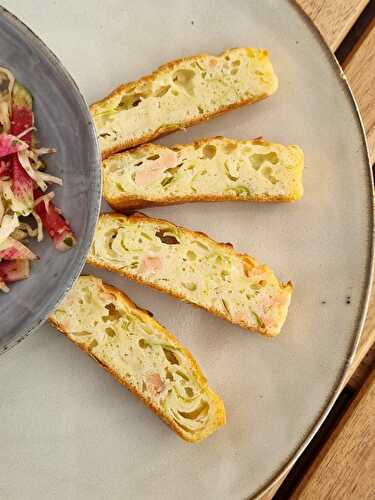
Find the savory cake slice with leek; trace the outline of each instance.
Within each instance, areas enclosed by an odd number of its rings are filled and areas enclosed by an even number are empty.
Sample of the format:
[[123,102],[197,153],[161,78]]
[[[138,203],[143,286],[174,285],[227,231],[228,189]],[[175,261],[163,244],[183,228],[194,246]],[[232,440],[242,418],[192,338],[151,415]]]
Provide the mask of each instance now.
[[214,137],[199,140],[191,144],[176,145],[169,147],[156,144],[147,144],[111,156],[102,162],[103,182],[103,193],[106,200],[115,210],[124,211],[142,207],[201,201],[255,201],[259,202],[294,201],[302,198],[303,151],[296,145],[285,146],[260,139],[252,140],[238,140],[221,137]]
[[[56,149],[37,146],[36,129],[32,95],[15,77],[11,71],[0,66],[0,291],[9,292],[8,284],[30,277],[30,263],[38,258],[28,246],[28,238],[35,238],[40,242],[43,238],[43,230],[47,232],[57,250],[62,251],[69,250],[76,242],[76,238],[69,223],[62,214],[60,209],[53,202],[54,190],[48,190],[51,184],[62,185],[62,180],[45,172],[45,165],[41,158],[45,155],[54,153]],[[31,218],[35,218],[36,228],[29,223]]]
[[270,268],[258,262],[248,255],[237,253],[230,244],[218,243],[202,233],[177,226],[167,221],[153,218],[140,214],[128,216],[117,214],[102,214],[99,219],[87,262],[95,266],[119,273],[124,276],[201,307],[220,317],[246,328],[268,336],[274,336],[279,333],[286,318],[292,292],[292,284],[280,282]]
[[253,48],[232,48],[217,56],[204,54],[184,58],[167,63],[149,75],[132,82],[120,86],[105,98],[93,104],[90,108],[97,132],[103,159],[115,152],[146,143],[155,138],[178,129],[188,127],[240,106],[258,101],[272,95],[278,87],[278,81],[266,50]]
[[208,386],[204,375],[189,351],[165,328],[155,321],[148,312],[139,308],[122,292],[93,276],[81,276],[65,298],[50,317],[50,322],[78,346],[92,357],[117,380],[136,395],[186,441],[199,442],[215,431],[225,423],[225,411],[223,402]]

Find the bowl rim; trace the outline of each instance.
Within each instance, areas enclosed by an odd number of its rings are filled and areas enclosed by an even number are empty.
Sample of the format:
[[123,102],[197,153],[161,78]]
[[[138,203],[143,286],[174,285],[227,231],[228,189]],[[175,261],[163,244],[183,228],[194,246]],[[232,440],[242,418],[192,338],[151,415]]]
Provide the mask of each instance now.
[[93,157],[93,162],[98,166],[92,172],[93,176],[92,183],[92,192],[97,194],[96,200],[93,200],[93,211],[90,215],[88,221],[85,240],[82,244],[80,254],[76,257],[76,261],[73,269],[62,287],[44,313],[33,322],[26,330],[22,330],[14,336],[15,337],[0,348],[0,356],[17,345],[43,324],[47,320],[50,313],[55,307],[65,296],[81,273],[94,236],[95,229],[100,212],[102,193],[102,188],[101,171],[100,167],[101,157],[95,126],[87,102],[74,79],[57,56],[41,39],[35,32],[16,16],[4,7],[0,5],[0,18],[4,18],[11,24],[25,37],[31,40],[43,54],[47,58],[54,64],[66,79],[76,94],[81,103],[81,110],[85,115],[85,119],[89,131],[90,140],[92,137]]

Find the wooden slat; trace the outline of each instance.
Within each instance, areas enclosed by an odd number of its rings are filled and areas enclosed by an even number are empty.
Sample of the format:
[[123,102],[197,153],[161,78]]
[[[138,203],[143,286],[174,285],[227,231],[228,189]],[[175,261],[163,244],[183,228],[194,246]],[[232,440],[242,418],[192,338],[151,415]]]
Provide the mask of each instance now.
[[368,375],[368,374],[375,366],[375,343],[369,346],[365,344],[362,348],[363,352],[358,356],[362,356],[362,360],[360,364],[351,377],[348,383],[347,387],[354,391],[355,393],[359,391]]
[[[360,339],[355,358],[346,375],[346,382],[351,387],[356,390],[360,387],[361,383],[365,377],[368,370],[368,366],[371,362],[373,358],[370,354],[370,350],[375,353],[375,283],[373,283],[372,295],[370,301],[368,312],[364,328]],[[368,361],[361,366],[361,364],[367,355]]]
[[297,0],[297,2],[311,19],[318,28],[322,34],[332,51],[336,50],[359,16],[370,0]]
[[354,499],[375,499],[375,455],[373,447],[375,440],[375,369],[371,376],[347,411],[346,415],[320,452],[309,472],[303,479],[292,496],[292,500],[331,499],[339,500]]
[[373,163],[375,160],[375,18],[362,37],[345,62],[344,67],[346,75],[359,106],[363,119],[367,133],[369,144],[370,155]]

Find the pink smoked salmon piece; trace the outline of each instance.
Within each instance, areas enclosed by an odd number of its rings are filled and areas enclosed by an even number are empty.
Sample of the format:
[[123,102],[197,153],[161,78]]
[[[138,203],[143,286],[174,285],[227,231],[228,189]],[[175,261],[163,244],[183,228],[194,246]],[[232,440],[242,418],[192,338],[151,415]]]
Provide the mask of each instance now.
[[135,183],[141,186],[145,186],[150,184],[162,177],[164,171],[177,165],[177,153],[173,151],[167,151],[169,152],[162,153],[158,159],[152,160],[146,160],[142,165],[137,168],[135,176]]
[[217,59],[210,59],[209,62],[208,67],[209,65],[209,69],[213,69],[217,66],[218,62]]
[[159,271],[163,268],[163,263],[161,258],[157,256],[153,257],[149,256],[151,257],[146,257],[143,259],[139,269],[139,272],[143,273],[144,272],[152,272]]
[[283,310],[290,300],[290,296],[281,292],[271,300],[267,295],[262,302],[264,312],[264,316],[262,318],[264,324],[267,329],[271,329],[278,326],[277,317],[275,321],[275,319],[272,314],[274,307],[279,308]]
[[164,387],[164,383],[163,383],[159,374],[157,373],[153,373],[145,376],[145,380],[147,385],[156,393],[159,394],[163,391]]

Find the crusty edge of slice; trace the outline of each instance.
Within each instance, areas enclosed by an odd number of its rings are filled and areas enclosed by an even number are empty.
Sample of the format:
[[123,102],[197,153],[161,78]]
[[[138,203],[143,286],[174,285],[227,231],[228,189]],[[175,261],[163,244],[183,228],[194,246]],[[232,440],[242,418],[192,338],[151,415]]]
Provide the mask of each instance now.
[[[139,196],[132,196],[124,195],[116,197],[109,196],[106,191],[105,172],[104,166],[102,163],[103,192],[103,196],[109,205],[115,210],[127,212],[136,209],[158,206],[176,205],[185,203],[235,201],[238,202],[252,202],[271,203],[276,202],[289,203],[299,200],[303,195],[303,189],[300,196],[289,197],[285,196],[256,196],[246,199],[240,199],[233,194],[213,195],[204,196],[200,195],[189,196],[189,195],[175,197],[171,196],[165,196],[163,201],[156,201],[146,200]],[[176,147],[181,148],[192,145],[202,146],[213,140],[232,140],[223,136],[214,136],[199,139],[188,144],[175,144],[172,146],[162,146],[158,144],[145,144],[138,147],[145,148],[150,146],[165,147],[169,149]],[[241,140],[236,142],[249,142],[263,144],[271,143],[260,138],[251,140]],[[120,152],[113,156],[120,156],[128,152]]]
[[[275,88],[273,92],[261,94],[261,95],[244,99],[232,104],[219,107],[215,112],[205,113],[198,117],[185,120],[179,123],[162,127],[153,133],[147,134],[137,139],[125,140],[112,147],[102,150],[102,159],[106,158],[112,154],[149,142],[156,138],[161,137],[180,129],[184,129],[209,120],[231,110],[260,101],[272,95],[278,89],[278,78],[274,71],[275,81]],[[162,71],[172,71],[175,66],[185,61],[193,61],[198,58],[203,57],[212,57],[212,55],[205,53],[181,58],[169,62],[162,65],[151,73],[140,78],[120,85],[104,98],[95,102],[90,105],[90,112],[94,117],[96,108],[106,103],[107,100],[117,95],[121,95],[124,92],[130,91],[137,85],[141,83],[146,83],[151,80]],[[242,49],[235,47],[222,52],[216,57],[220,57],[231,50]],[[268,55],[268,51],[264,50]]]
[[151,207],[156,207],[176,205],[191,203],[220,202],[229,201],[247,203],[251,202],[262,203],[291,203],[298,200],[299,198],[272,197],[259,196],[250,200],[243,199],[239,199],[235,196],[229,194],[224,196],[208,196],[194,197],[190,196],[178,197],[166,197],[163,202],[155,202],[149,201],[136,197],[122,197],[109,199],[105,197],[108,204],[112,209],[126,214],[136,210]]
[[[264,336],[270,338],[277,336],[280,332],[283,325],[280,326],[280,331],[272,335],[267,329],[253,328],[248,326],[244,321],[240,320],[236,321],[222,313],[212,308],[207,308],[201,305],[188,300],[179,293],[170,291],[157,284],[151,283],[133,275],[127,273],[122,269],[118,269],[108,264],[104,264],[89,253],[87,259],[87,263],[101,269],[116,273],[128,279],[170,295],[183,302],[187,302],[233,324],[237,325],[249,331],[262,334]],[[132,221],[135,219],[141,219],[158,223],[173,225],[194,236],[198,235],[207,239],[212,243],[219,247],[223,247],[228,248],[233,251],[236,255],[240,257],[245,265],[253,265],[254,261],[258,264],[250,255],[236,252],[231,243],[224,243],[215,241],[203,232],[191,230],[185,227],[174,224],[164,219],[150,217],[141,213],[135,213],[125,216]],[[293,289],[293,285],[291,281],[285,283],[278,280],[281,287],[290,289],[290,299]],[[100,218],[106,217],[113,218],[124,216],[123,214],[109,213],[102,213]],[[267,266],[263,265],[265,267],[274,274],[272,270]]]
[[204,391],[210,395],[212,400],[215,404],[216,414],[216,419],[212,421],[209,425],[199,433],[197,437],[193,436],[189,433],[184,431],[153,404],[152,400],[146,398],[133,387],[113,369],[109,365],[104,363],[100,360],[84,345],[76,342],[69,333],[64,329],[63,325],[50,316],[47,321],[84,352],[92,358],[118,382],[136,396],[179,436],[186,441],[192,443],[200,442],[218,429],[226,423],[226,416],[224,404],[220,397],[209,387],[199,365],[188,349],[185,348],[172,333],[154,319],[152,319],[152,313],[137,306],[125,293],[109,284],[102,282],[102,280],[94,276],[90,276],[101,282],[104,289],[129,307],[134,309],[148,321],[152,320],[154,326],[161,330],[165,336],[179,345],[181,349],[189,360],[200,384],[205,385]]
[[106,159],[113,154],[151,141],[169,134],[178,130],[182,130],[207,121],[220,115],[248,104],[252,104],[269,97],[269,94],[264,94],[261,96],[242,100],[227,106],[221,106],[217,111],[210,113],[206,113],[196,118],[184,121],[178,124],[165,126],[160,128],[156,132],[143,135],[140,139],[125,140],[112,147],[102,150],[102,159]]

